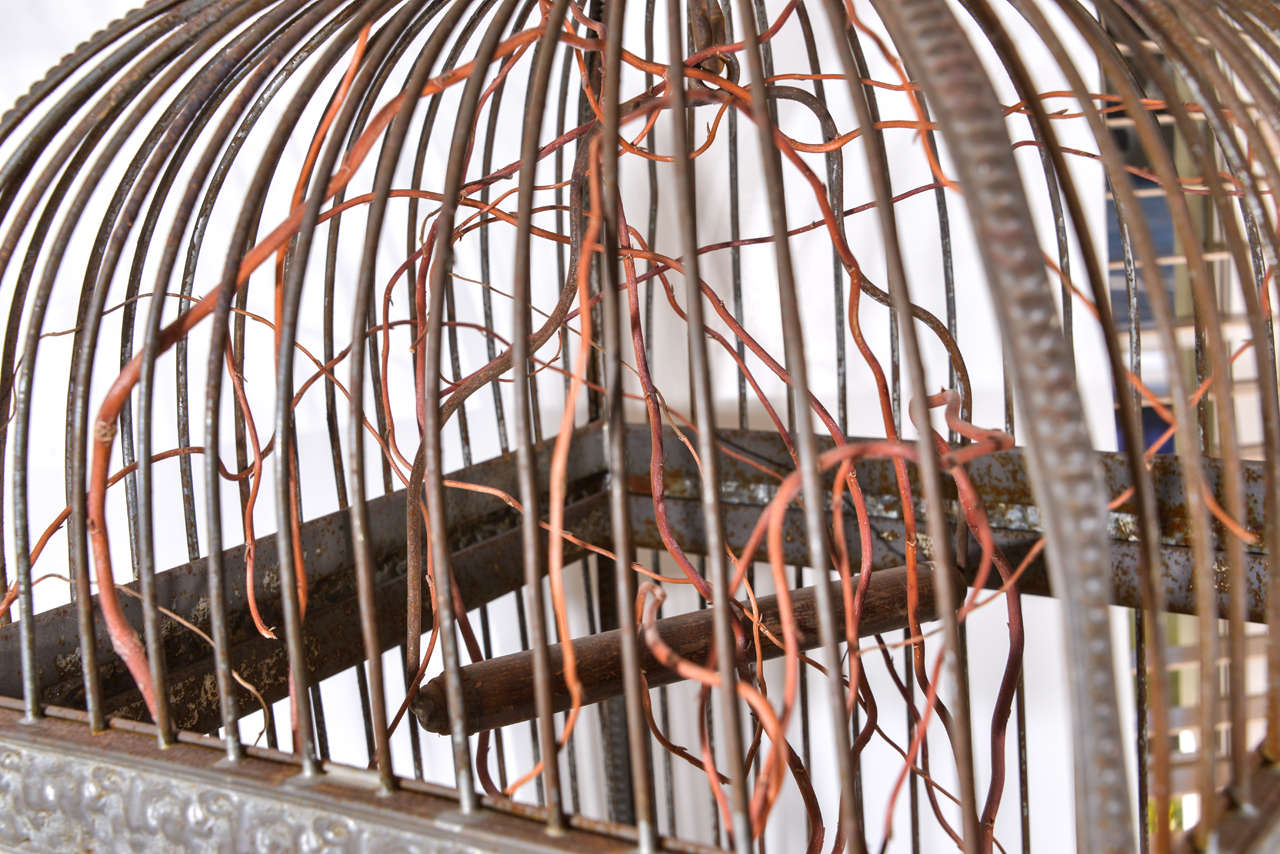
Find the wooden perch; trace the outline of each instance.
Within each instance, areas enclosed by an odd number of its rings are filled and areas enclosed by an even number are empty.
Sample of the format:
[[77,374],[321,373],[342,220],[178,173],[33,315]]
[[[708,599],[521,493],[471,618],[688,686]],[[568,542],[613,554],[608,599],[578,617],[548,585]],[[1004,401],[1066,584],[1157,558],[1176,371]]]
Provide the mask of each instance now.
[[[466,731],[471,734],[534,719],[533,653],[524,651],[471,664],[460,668]],[[620,629],[572,640],[583,690],[582,705],[597,703],[623,693]],[[872,574],[858,627],[862,637],[906,627],[907,577],[904,568],[877,570]],[[712,644],[712,612],[708,608],[657,621],[661,637],[681,656],[701,664],[708,661]],[[412,704],[413,713],[426,730],[441,734],[449,732],[443,675],[423,684]],[[792,602],[801,648],[808,651],[820,645],[815,587],[792,590]],[[558,644],[549,647],[554,711],[570,709],[570,696],[564,680],[562,646]],[[680,677],[654,659],[642,639],[639,644],[640,667],[650,687],[673,683]],[[936,619],[933,568],[922,563],[919,573],[919,617],[921,622]],[[759,614],[765,627],[780,640],[782,635],[775,595],[758,599]],[[835,581],[830,586],[833,601],[837,603],[837,632],[844,632],[841,586]],[[762,639],[764,659],[781,657],[783,650],[770,641]],[[748,656],[754,657],[752,639],[748,637]]]

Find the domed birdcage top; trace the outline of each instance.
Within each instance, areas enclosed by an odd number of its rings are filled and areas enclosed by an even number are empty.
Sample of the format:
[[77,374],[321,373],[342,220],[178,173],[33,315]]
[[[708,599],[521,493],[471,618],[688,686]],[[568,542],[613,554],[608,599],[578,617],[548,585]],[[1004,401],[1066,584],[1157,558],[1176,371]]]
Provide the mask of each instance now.
[[[1280,748],[1280,648],[1264,632],[1273,610],[1268,545],[1280,536],[1280,424],[1274,344],[1280,6],[1258,0],[917,0],[641,3],[564,0],[150,0],[67,53],[0,120],[0,284],[11,305],[0,366],[5,517],[3,679],[0,843],[55,848],[116,844],[320,849],[342,835],[383,851],[456,844],[480,849],[871,850],[1157,850],[1267,846]],[[98,777],[133,781],[91,804],[79,793]]]

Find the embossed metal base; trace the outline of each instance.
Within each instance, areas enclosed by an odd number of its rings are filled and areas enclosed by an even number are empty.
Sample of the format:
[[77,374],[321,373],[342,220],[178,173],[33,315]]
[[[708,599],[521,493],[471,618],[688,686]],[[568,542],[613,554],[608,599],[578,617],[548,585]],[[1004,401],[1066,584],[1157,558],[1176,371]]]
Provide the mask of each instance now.
[[[526,816],[499,809],[486,810],[482,822],[458,814],[458,801],[446,790],[409,782],[391,793],[380,793],[376,774],[347,768],[295,786],[298,766],[283,754],[256,750],[232,767],[220,761],[224,753],[213,740],[183,741],[159,752],[149,727],[125,724],[94,735],[74,714],[23,723],[17,710],[0,707],[0,848],[44,852],[236,852],[345,852],[349,854],[441,854],[466,851],[523,852],[561,851],[618,852],[631,850],[630,828],[575,818],[563,836],[548,837],[539,809],[525,808]],[[702,851],[700,847],[682,844],[671,850]]]

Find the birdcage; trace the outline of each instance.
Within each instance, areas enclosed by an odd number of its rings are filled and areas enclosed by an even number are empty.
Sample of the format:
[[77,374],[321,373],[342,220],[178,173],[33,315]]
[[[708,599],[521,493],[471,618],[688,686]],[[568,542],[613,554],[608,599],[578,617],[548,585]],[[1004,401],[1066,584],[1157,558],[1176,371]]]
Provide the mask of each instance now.
[[[0,846],[45,851],[1067,851],[1275,850],[1280,787],[1280,649],[1264,629],[1276,607],[1266,547],[1280,536],[1280,425],[1274,343],[1280,7],[1266,0],[862,0],[626,3],[621,0],[149,0],[68,52],[0,117],[0,284],[10,305],[0,364],[4,500],[0,689]],[[32,9],[14,9],[7,42],[48,41]]]

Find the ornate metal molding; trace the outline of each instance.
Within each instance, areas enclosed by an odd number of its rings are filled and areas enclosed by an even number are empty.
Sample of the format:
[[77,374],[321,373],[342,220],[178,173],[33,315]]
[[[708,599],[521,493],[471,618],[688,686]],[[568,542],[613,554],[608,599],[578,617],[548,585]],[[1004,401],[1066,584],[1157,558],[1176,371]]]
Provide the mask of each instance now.
[[[382,795],[372,774],[344,767],[310,782],[299,780],[295,764],[254,754],[233,767],[226,765],[213,745],[181,743],[160,751],[144,727],[91,734],[82,723],[50,718],[23,724],[15,712],[0,708],[0,849],[39,852],[179,852],[233,854],[240,852],[324,854],[454,854],[458,852],[538,852],[564,849],[550,845],[543,826],[504,811],[484,809],[482,822],[457,812],[457,802],[419,786]],[[557,841],[581,852],[627,851],[632,842],[574,828]]]

